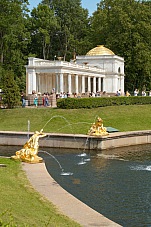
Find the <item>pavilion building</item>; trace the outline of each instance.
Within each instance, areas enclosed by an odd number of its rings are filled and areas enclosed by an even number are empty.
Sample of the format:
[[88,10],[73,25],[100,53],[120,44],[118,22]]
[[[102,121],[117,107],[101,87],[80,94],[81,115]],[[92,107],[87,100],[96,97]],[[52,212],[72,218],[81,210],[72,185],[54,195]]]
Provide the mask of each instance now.
[[102,45],[96,47],[89,51],[86,55],[82,56],[77,56],[76,59],[69,61],[71,62],[63,61],[62,62],[62,58],[58,58],[58,60],[51,61],[37,58],[29,57],[28,61],[28,65],[26,67],[26,95],[29,95],[33,93],[33,91],[37,93],[40,92],[41,94],[55,90],[55,92],[59,94],[65,92],[71,94],[75,93],[78,94],[83,94],[93,92],[101,92],[105,91],[109,94],[114,94],[120,89],[122,94],[124,91],[124,59],[116,55],[110,50]]

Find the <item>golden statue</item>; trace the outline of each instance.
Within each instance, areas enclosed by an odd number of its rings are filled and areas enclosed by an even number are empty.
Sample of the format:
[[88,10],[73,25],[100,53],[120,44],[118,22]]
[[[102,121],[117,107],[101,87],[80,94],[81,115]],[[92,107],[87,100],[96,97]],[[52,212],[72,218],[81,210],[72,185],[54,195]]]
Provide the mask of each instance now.
[[88,135],[93,136],[105,136],[110,134],[107,132],[105,127],[103,127],[103,120],[99,117],[98,117],[96,122],[92,124],[92,125],[89,131],[88,130]]
[[12,158],[18,160],[20,160],[24,162],[33,163],[38,163],[43,161],[44,160],[40,157],[38,157],[39,139],[39,138],[47,136],[45,135],[47,134],[43,133],[43,129],[41,129],[40,132],[36,131],[32,137],[25,143],[22,149],[16,152],[16,155],[11,157]]

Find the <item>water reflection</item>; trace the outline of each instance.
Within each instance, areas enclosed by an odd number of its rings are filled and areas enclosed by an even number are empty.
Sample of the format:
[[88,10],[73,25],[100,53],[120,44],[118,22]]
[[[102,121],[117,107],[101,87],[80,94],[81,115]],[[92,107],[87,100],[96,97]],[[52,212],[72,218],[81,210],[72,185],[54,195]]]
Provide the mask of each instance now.
[[94,209],[107,217],[125,227],[144,227],[151,226],[151,195],[150,191],[151,185],[151,175],[150,171],[151,163],[151,157],[150,159],[151,150],[150,145],[146,146],[133,147],[110,150],[103,151],[103,154],[87,154],[91,160],[84,165],[77,165],[79,158],[76,153],[68,153],[64,154],[60,153],[55,154],[57,158],[61,162],[63,166],[68,166],[68,171],[73,172],[73,176],[65,177],[60,177],[57,170],[56,164],[51,160],[45,159],[47,168],[50,173],[62,187],[82,201]]

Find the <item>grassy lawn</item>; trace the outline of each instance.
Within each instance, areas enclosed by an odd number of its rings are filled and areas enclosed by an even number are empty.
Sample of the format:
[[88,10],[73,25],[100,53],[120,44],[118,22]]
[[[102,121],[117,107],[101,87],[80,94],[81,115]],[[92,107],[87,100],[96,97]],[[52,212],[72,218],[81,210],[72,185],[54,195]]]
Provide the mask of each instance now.
[[75,109],[65,110],[61,109],[41,108],[20,108],[9,110],[6,109],[0,110],[0,131],[28,131],[28,121],[30,121],[30,132],[44,128],[44,132],[64,133],[87,134],[88,131],[91,125],[95,120],[98,115],[103,119],[104,126],[108,126],[119,129],[121,131],[126,131],[147,130],[151,129],[151,105],[142,105],[126,106],[122,105],[124,106],[119,106],[105,107],[93,109]]
[[41,196],[36,192],[34,190],[30,185],[24,173],[21,168],[20,162],[17,162],[10,159],[0,158],[0,164],[6,164],[6,167],[0,167],[0,177],[1,181],[0,186],[0,226],[7,226],[11,227],[20,226],[18,227],[26,226],[41,227],[45,226],[58,227],[67,227],[65,226],[73,227],[80,226],[68,218],[60,214],[54,206],[48,201]]

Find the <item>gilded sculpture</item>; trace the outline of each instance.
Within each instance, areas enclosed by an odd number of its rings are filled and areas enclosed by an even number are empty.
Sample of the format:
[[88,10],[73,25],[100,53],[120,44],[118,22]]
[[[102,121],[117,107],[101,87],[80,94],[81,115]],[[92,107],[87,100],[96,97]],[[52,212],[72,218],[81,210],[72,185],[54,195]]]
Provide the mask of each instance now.
[[41,132],[35,131],[34,135],[30,137],[30,139],[26,142],[21,150],[17,151],[16,150],[16,155],[11,157],[12,158],[18,160],[20,160],[24,162],[33,163],[39,163],[43,161],[43,159],[42,158],[38,156],[39,142],[39,138],[45,137],[46,135],[47,134],[43,133],[43,129],[41,129],[40,131]]
[[104,136],[109,135],[109,134],[106,129],[107,128],[103,126],[103,120],[99,117],[98,117],[95,123],[93,123],[89,131],[88,130],[88,135],[93,136]]

